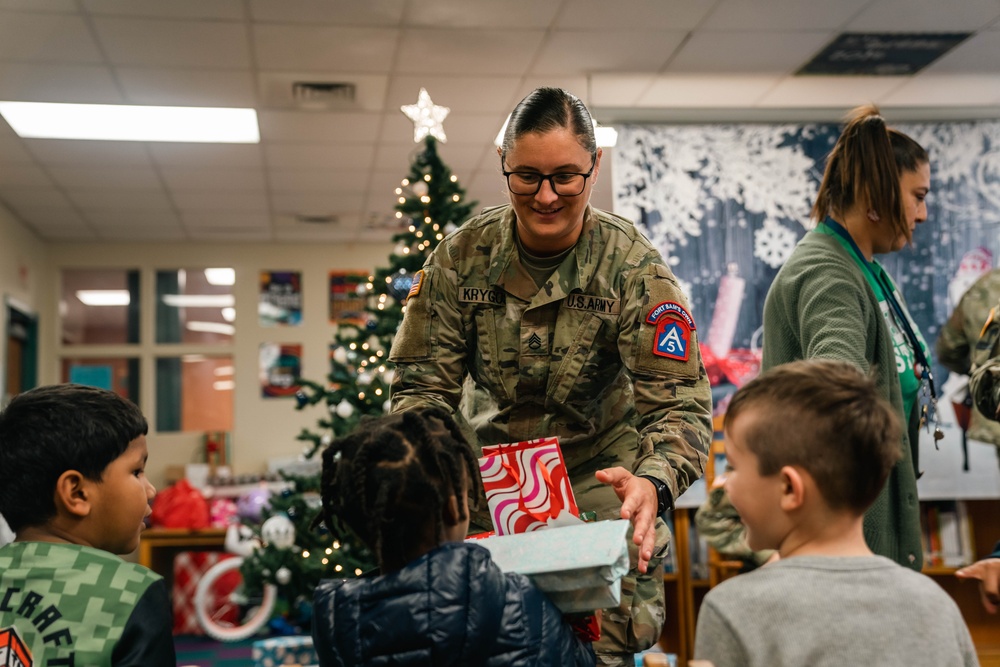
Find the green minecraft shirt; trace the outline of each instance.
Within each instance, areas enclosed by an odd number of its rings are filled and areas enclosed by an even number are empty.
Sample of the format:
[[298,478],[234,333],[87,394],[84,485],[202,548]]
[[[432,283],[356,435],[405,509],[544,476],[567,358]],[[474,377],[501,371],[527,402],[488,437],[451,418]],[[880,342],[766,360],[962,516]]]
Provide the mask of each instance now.
[[36,542],[16,542],[0,548],[0,635],[19,638],[30,655],[24,667],[175,666],[175,654],[171,632],[170,606],[164,579],[146,568],[123,560],[105,551],[79,545]]

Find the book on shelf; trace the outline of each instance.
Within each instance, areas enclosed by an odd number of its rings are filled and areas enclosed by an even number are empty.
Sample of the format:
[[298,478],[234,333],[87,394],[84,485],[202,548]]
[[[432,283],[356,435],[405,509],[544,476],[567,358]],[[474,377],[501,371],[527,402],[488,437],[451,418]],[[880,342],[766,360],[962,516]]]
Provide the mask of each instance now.
[[924,549],[924,561],[926,566],[933,567],[955,568],[970,564],[975,560],[974,545],[971,526],[965,501],[959,500],[940,500],[921,503],[922,542]]

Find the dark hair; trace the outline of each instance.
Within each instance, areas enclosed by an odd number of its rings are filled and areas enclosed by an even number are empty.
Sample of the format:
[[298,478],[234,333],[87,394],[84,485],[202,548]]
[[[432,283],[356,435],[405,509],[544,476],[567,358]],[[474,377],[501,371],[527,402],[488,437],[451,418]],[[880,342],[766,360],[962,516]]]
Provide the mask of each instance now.
[[743,414],[753,415],[755,419],[743,422],[744,445],[757,457],[760,475],[773,475],[785,466],[798,466],[809,472],[829,506],[836,510],[847,509],[861,514],[876,500],[893,466],[901,459],[901,427],[893,408],[879,393],[873,380],[848,362],[810,358],[774,367],[741,387],[732,397],[723,421],[727,433],[735,420]]
[[323,453],[321,492],[323,521],[332,532],[338,531],[340,521],[353,531],[374,553],[383,571],[397,570],[410,561],[415,549],[422,545],[439,544],[443,508],[451,495],[462,498],[464,491],[463,476],[468,479],[470,497],[477,501],[482,492],[476,458],[452,417],[439,408],[425,408],[362,421],[351,434],[335,440]]
[[501,147],[503,155],[512,149],[516,140],[526,133],[543,133],[560,128],[570,129],[576,136],[581,146],[593,156],[598,152],[592,118],[585,104],[576,96],[560,88],[542,87],[534,90],[519,103],[511,113],[504,135]]
[[865,105],[851,111],[844,129],[828,158],[822,182],[810,217],[818,223],[832,213],[844,214],[859,202],[867,205],[884,221],[911,241],[911,233],[906,217],[900,183],[901,173],[914,171],[930,161],[926,150],[910,137],[887,126],[876,105]]
[[141,411],[134,403],[108,390],[77,384],[59,384],[39,387],[17,395],[0,414],[0,512],[15,532],[27,527],[42,525],[55,516],[54,492],[57,480],[65,471],[74,470],[91,480],[100,481],[105,468],[125,452],[131,442],[148,431],[148,424]]

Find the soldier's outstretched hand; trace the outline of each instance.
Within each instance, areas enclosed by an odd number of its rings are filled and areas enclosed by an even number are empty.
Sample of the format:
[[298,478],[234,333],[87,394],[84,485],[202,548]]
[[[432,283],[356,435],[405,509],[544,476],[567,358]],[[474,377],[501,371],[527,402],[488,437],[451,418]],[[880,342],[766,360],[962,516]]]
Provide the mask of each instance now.
[[961,579],[979,579],[981,597],[983,606],[988,613],[996,614],[1000,605],[1000,558],[986,558],[961,569],[956,572],[956,576]]
[[652,557],[655,546],[655,530],[654,525],[658,503],[655,485],[648,480],[634,475],[623,467],[615,467],[596,471],[595,476],[602,483],[612,486],[618,498],[622,501],[621,518],[631,521],[633,528],[633,542],[639,546],[637,565],[639,572],[646,573],[649,561]]

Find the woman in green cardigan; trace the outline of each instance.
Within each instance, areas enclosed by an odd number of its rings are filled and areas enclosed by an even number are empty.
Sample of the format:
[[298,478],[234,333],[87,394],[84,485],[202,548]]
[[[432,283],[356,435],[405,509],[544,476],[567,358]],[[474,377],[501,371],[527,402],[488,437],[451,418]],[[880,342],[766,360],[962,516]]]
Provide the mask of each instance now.
[[811,216],[818,226],[801,240],[772,283],[765,302],[762,370],[797,359],[822,358],[845,360],[872,374],[883,396],[892,404],[905,427],[901,444],[903,457],[893,470],[879,498],[864,517],[865,539],[873,552],[920,571],[922,559],[917,491],[918,429],[927,412],[918,398],[922,391],[934,395],[926,343],[917,328],[896,285],[873,255],[895,252],[910,244],[915,226],[927,219],[925,200],[930,188],[930,166],[926,151],[910,137],[888,127],[875,106],[866,106],[853,110],[843,132],[831,153]]

